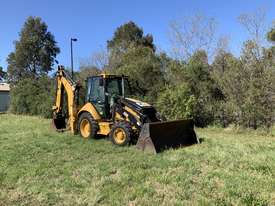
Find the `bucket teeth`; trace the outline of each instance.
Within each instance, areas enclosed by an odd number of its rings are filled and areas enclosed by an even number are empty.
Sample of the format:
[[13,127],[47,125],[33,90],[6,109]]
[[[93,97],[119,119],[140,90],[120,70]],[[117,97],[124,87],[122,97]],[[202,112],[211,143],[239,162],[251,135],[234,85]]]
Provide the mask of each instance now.
[[193,120],[179,120],[175,121],[159,122],[149,123],[145,123],[142,128],[138,139],[136,147],[141,150],[147,152],[155,154],[169,148],[175,148],[183,146],[186,146],[194,144],[199,143],[196,135],[194,129],[194,124]]

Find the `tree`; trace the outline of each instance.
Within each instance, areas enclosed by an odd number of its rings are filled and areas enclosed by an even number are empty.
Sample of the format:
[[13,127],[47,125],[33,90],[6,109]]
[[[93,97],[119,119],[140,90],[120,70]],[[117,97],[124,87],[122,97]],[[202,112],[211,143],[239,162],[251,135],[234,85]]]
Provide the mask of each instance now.
[[133,90],[139,95],[149,101],[155,101],[158,91],[164,87],[164,80],[163,75],[161,69],[161,64],[160,59],[155,53],[155,46],[153,42],[153,37],[149,34],[144,36],[143,30],[139,27],[133,22],[129,22],[124,24],[117,28],[112,39],[107,41],[107,45],[109,54],[109,63],[108,68],[111,72],[119,74],[128,75],[131,81]]
[[[273,28],[267,33],[267,39],[272,42],[274,43],[275,41],[275,28]],[[275,25],[273,26],[275,27]]]
[[185,82],[186,72],[186,64],[180,60],[174,59],[170,57],[165,53],[161,53],[159,54],[160,64],[160,69],[162,73],[164,80],[167,85],[172,86],[172,87],[181,84],[184,80]]
[[189,61],[186,66],[186,74],[185,81],[190,89],[192,95],[194,95],[196,102],[195,106],[193,110],[193,117],[197,126],[203,127],[213,122],[214,118],[214,113],[216,94],[216,86],[214,81],[210,73],[210,66],[208,63],[208,59],[207,54],[204,50],[199,50],[190,57]]
[[229,122],[233,122],[237,125],[256,129],[262,127],[270,128],[272,126],[274,113],[274,94],[275,88],[273,84],[275,75],[274,71],[272,68],[272,61],[268,55],[266,55],[266,50],[262,48],[258,54],[258,46],[255,41],[250,40],[245,42],[242,51],[241,58],[237,59],[230,54],[225,53],[214,61],[213,66],[213,75],[224,96],[223,109]]
[[5,72],[1,66],[0,67],[0,81],[4,80],[5,78],[6,80],[7,73]]
[[159,91],[164,87],[164,81],[163,74],[161,70],[161,63],[159,57],[155,55],[155,54],[151,49],[147,47],[143,47],[139,46],[140,47],[135,47],[129,48],[128,52],[123,55],[121,59],[121,66],[116,69],[115,73],[121,74],[129,76],[132,83],[133,90],[137,92],[140,95],[146,98],[147,96],[147,100],[153,102],[155,101]]
[[230,64],[230,60],[235,58],[234,57],[233,54],[224,50],[220,50],[215,57],[213,62],[212,65],[211,70],[212,68],[213,75],[217,75],[218,78],[222,76],[228,69],[229,71],[231,66]]
[[80,64],[80,68],[96,68],[102,70],[106,70],[109,63],[109,55],[107,51],[103,49],[100,49],[100,50],[93,52],[90,57],[89,57],[85,59],[81,60]]
[[273,21],[273,24],[271,28],[267,33],[266,37],[268,41],[272,43],[272,44],[269,48],[265,49],[265,55],[264,53],[266,60],[267,58],[274,67],[275,63],[275,21]]
[[123,52],[127,51],[127,49],[132,47],[133,46],[141,46],[148,47],[154,50],[155,49],[155,45],[153,43],[153,39],[152,35],[148,34],[145,37],[143,34],[143,30],[134,23],[135,22],[130,21],[130,22],[124,24],[117,28],[112,39],[108,41],[107,42],[107,48],[110,50],[115,49],[120,51]]
[[269,49],[268,54],[269,52],[269,56],[273,56],[273,59],[275,59],[274,57],[275,55],[275,21],[273,24],[273,27],[268,31],[267,36],[267,40],[273,44]]
[[54,80],[45,75],[44,75],[39,78],[35,79],[31,78],[25,78],[19,81],[18,81],[16,85],[12,87],[11,92],[11,100],[10,109],[12,113],[19,114],[38,115],[46,118],[50,118],[52,114],[52,110],[51,110],[54,100],[55,93],[54,84]]
[[18,81],[20,78],[31,77],[38,77],[47,73],[52,70],[52,67],[57,54],[61,51],[57,46],[54,37],[50,31],[49,33],[46,23],[42,21],[40,17],[29,17],[26,21],[19,35],[19,40],[15,42],[15,51],[10,53],[7,59],[8,65],[8,78],[11,83]]
[[241,14],[238,18],[239,23],[244,27],[250,36],[249,40],[250,39],[257,43],[255,44],[262,45],[263,45],[264,40],[265,42],[266,26],[265,22],[266,18],[266,13],[264,9],[260,8],[259,8],[254,11],[249,13],[247,13]]
[[56,57],[60,50],[57,46],[53,35],[48,31],[47,26],[39,17],[29,17],[26,21],[19,35],[20,36],[19,40],[15,42],[15,51],[10,53],[7,60],[8,62],[8,80],[11,84],[11,111],[15,113],[21,114],[40,115],[46,117],[51,117],[51,108],[54,96],[54,81],[46,75],[51,71]]
[[261,126],[269,128],[272,126],[274,113],[274,95],[275,87],[273,86],[274,78],[274,73],[272,65],[269,60],[265,55],[265,49],[262,48],[261,55],[259,58],[257,51],[259,49],[257,44],[253,41],[247,41],[244,46],[241,58],[242,63],[245,71],[249,74],[248,77],[247,86],[248,88],[246,98],[244,104],[244,111],[245,115],[243,119],[245,126],[250,127],[256,129]]
[[206,52],[198,49],[189,59],[187,63],[167,57],[163,54],[160,55],[162,68],[166,86],[162,89],[157,99],[157,106],[160,111],[170,119],[187,118],[194,118],[196,126],[203,127],[213,122],[216,116],[217,106],[223,97],[222,94],[211,75],[210,70],[210,66],[208,63],[208,58]]
[[80,71],[76,73],[76,79],[84,85],[82,86],[86,86],[84,84],[88,77],[100,74],[101,72],[101,70],[96,67],[91,65],[87,65],[81,64],[79,70]]
[[174,53],[176,58],[186,61],[198,50],[202,50],[206,51],[207,55],[211,57],[214,51],[215,40],[216,22],[214,18],[205,16],[200,14],[196,14],[196,15],[188,17],[184,17],[182,21],[178,20],[179,21],[173,21],[170,25],[170,38],[172,45],[172,49]]
[[112,39],[107,41],[107,47],[109,54],[109,63],[108,67],[111,69],[115,69],[121,66],[121,59],[124,54],[130,49],[134,48],[135,47],[145,47],[149,48],[153,51],[155,51],[155,46],[153,43],[153,39],[152,35],[148,34],[144,36],[143,31],[140,27],[137,26],[134,22],[130,21],[130,22],[124,24],[117,28]]
[[217,92],[218,96],[215,106],[215,122],[222,125],[224,127],[228,126],[229,124],[233,122],[233,114],[234,114],[232,106],[239,106],[243,98],[242,93],[243,92],[241,85],[242,85],[242,81],[246,81],[245,76],[240,75],[242,74],[241,65],[238,59],[233,56],[230,52],[220,49],[215,57],[213,62],[211,66],[211,76],[215,82],[217,88]]

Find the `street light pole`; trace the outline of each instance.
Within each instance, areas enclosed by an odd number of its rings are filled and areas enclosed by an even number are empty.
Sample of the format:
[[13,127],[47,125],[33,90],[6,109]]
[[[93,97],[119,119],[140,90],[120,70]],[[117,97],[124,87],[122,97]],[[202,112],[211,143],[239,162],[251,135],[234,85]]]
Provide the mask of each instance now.
[[70,41],[71,55],[71,70],[72,80],[74,75],[73,68],[73,41],[77,41],[77,39],[75,38],[71,38]]

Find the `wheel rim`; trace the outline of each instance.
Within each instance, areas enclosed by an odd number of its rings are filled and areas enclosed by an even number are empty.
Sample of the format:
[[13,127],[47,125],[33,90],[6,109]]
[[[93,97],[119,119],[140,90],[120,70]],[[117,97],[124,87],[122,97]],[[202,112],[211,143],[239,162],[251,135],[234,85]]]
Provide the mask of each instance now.
[[89,138],[91,131],[91,129],[89,121],[86,119],[84,119],[81,121],[80,128],[82,137],[86,139],[87,138]]
[[126,135],[125,131],[121,128],[117,128],[114,132],[114,138],[116,143],[121,144],[125,142],[126,138],[127,135]]

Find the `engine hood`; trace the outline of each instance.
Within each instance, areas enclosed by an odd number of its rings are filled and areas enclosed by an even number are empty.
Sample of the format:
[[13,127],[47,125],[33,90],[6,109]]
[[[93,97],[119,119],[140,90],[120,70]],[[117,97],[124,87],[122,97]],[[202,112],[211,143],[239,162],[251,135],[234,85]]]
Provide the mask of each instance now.
[[132,104],[134,104],[139,107],[144,108],[152,107],[153,106],[145,102],[143,102],[139,100],[131,98],[125,98],[126,101]]
[[139,114],[142,121],[142,123],[147,122],[147,121],[154,122],[159,121],[157,117],[156,116],[157,111],[156,110],[152,105],[142,101],[131,98],[123,98],[121,101],[123,104]]

